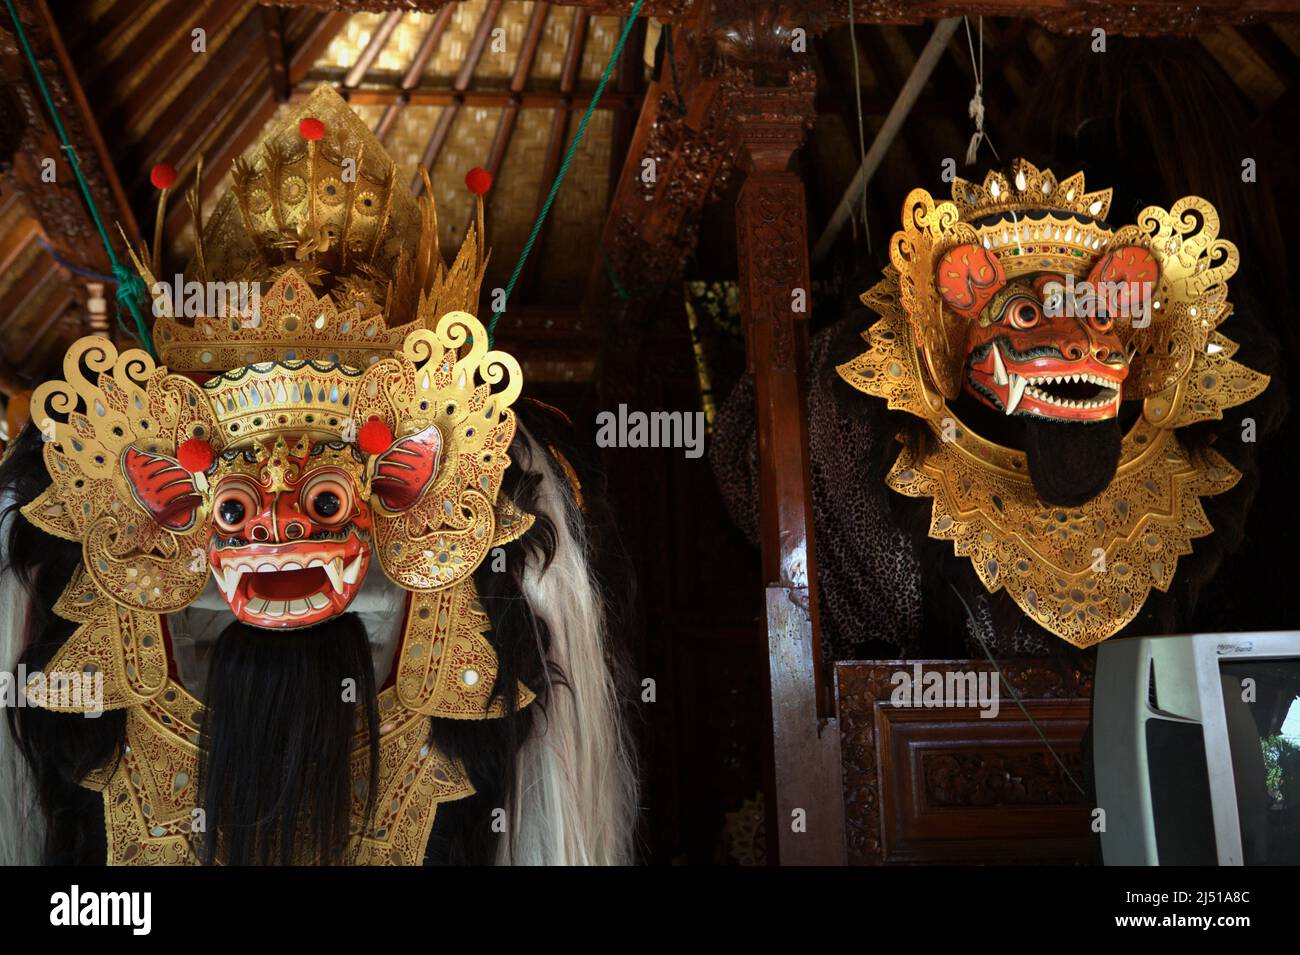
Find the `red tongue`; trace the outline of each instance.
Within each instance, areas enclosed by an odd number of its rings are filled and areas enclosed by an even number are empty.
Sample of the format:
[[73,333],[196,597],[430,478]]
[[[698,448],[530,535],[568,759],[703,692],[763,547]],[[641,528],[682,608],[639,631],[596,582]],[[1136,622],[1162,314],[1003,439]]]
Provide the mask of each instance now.
[[245,575],[248,579],[248,591],[251,596],[272,600],[287,600],[307,597],[324,589],[328,582],[327,576],[322,568],[314,567],[300,570],[251,573]]

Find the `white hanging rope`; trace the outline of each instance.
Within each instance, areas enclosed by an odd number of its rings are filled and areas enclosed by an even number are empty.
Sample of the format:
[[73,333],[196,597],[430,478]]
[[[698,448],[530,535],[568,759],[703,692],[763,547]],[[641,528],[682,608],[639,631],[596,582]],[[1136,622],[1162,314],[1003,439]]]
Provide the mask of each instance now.
[[942,55],[949,40],[961,23],[960,18],[953,17],[937,22],[932,34],[874,139],[848,187],[843,194],[813,251],[813,262],[819,262],[826,257],[840,231],[849,219],[857,197],[864,193],[867,185],[899,131],[903,123]]
[[975,164],[980,143],[987,140],[996,158],[1000,159],[996,149],[988,138],[984,129],[985,111],[982,95],[984,73],[982,23],[982,17],[979,18],[979,54],[977,60],[968,18],[963,17],[967,36],[975,82],[974,94],[969,104],[968,113],[976,125],[968,145],[965,158],[965,165]]
[[[861,94],[861,79],[855,29],[855,20],[853,0],[849,0],[849,36],[852,53],[857,116],[860,161],[865,162],[866,154],[864,123]],[[861,215],[869,256],[872,251],[871,237],[867,209],[867,181],[863,179],[861,189]],[[856,220],[854,226],[854,234],[856,239]]]

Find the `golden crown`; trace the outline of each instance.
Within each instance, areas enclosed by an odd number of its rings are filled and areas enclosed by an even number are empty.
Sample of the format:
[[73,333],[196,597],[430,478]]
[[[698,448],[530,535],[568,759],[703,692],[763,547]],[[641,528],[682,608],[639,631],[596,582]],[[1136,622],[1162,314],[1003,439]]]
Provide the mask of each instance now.
[[1051,170],[1041,170],[1021,158],[1011,164],[1010,179],[1000,171],[989,171],[981,187],[959,178],[953,182],[952,196],[961,220],[972,224],[979,242],[997,257],[1009,278],[1030,272],[1055,271],[1080,277],[1087,272],[1098,253],[1110,244],[1115,230],[1105,222],[1112,195],[1112,189],[1087,192],[1082,171],[1058,182]]
[[1054,209],[1104,221],[1108,213],[1113,191],[1109,188],[1093,192],[1086,191],[1084,173],[1078,172],[1060,181],[1051,170],[1040,170],[1027,160],[1015,159],[1011,164],[1008,175],[999,170],[989,170],[981,186],[957,177],[952,184],[952,201],[956,205],[962,220],[970,222],[1001,213],[1020,212],[1033,209]]
[[482,247],[482,197],[478,196],[479,214],[450,267],[444,261],[438,241],[436,210],[428,177],[418,200],[399,184],[395,163],[367,127],[330,86],[321,86],[271,131],[255,154],[235,160],[232,185],[207,223],[202,223],[197,194],[193,189],[188,200],[195,219],[196,247],[181,288],[160,280],[159,235],[151,257],[131,253],[137,269],[151,291],[155,317],[154,335],[160,359],[174,372],[218,372],[253,363],[317,359],[364,369],[394,352],[411,331],[433,328],[439,316],[455,310],[475,314],[487,259]]

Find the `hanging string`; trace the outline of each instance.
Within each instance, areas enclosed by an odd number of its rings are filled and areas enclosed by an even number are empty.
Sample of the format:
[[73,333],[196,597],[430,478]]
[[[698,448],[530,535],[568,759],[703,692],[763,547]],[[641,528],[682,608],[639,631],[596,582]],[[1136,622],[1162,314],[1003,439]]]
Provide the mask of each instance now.
[[496,327],[559,190],[578,146],[584,137],[587,126],[612,72],[613,67],[617,63],[644,0],[636,0],[628,16],[620,37],[565,156],[543,206],[527,239],[505,289],[500,305],[495,311],[487,326],[489,348],[493,344]]
[[982,96],[984,73],[982,23],[982,17],[979,18],[979,55],[977,61],[968,18],[964,17],[964,21],[975,81],[974,95],[969,104],[968,112],[975,124],[975,130],[969,142],[965,158],[965,164],[970,165],[975,163],[980,143],[987,140],[996,158],[1001,159],[984,129],[985,109]]
[[[855,20],[853,0],[848,1],[850,45],[852,52],[860,158],[860,165],[865,165],[866,156],[863,112],[861,94],[861,81],[859,61],[855,30]],[[864,232],[866,236],[868,253],[872,254],[872,247],[867,208],[867,180],[864,175],[861,193],[861,212]],[[856,235],[856,220],[854,226]]]
[[66,270],[86,279],[106,284],[117,284],[117,279],[113,276],[80,267],[69,261],[57,251],[44,236],[37,235],[36,238],[38,242],[58,265]]
[[157,358],[152,341],[144,321],[140,306],[148,292],[143,281],[131,268],[119,263],[99,213],[97,206],[82,172],[76,153],[71,143],[40,68],[28,41],[26,33],[11,0],[4,0],[9,14],[15,25],[17,35],[56,129],[108,257],[114,279],[118,284],[117,303],[128,309],[134,320],[136,338],[152,357]]

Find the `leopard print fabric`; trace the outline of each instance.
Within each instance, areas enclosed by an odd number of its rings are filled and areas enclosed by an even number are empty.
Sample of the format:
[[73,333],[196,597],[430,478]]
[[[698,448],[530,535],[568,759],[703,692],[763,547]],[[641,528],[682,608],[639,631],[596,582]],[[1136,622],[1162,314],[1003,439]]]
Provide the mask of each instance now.
[[[1065,645],[1019,614],[998,613],[1000,601],[988,599],[965,561],[937,551],[924,537],[924,524],[915,530],[903,526],[898,509],[924,505],[894,496],[884,484],[884,473],[898,451],[899,414],[886,412],[884,403],[853,390],[837,375],[836,366],[857,355],[863,347],[861,333],[875,317],[861,309],[815,336],[810,344],[807,408],[815,536],[815,553],[823,653],[826,662],[877,657],[891,652],[905,658],[949,653],[958,641],[970,657],[983,657],[979,637],[996,657],[1052,654]],[[744,375],[721,408],[714,425],[710,461],[731,518],[753,544],[758,545],[757,444],[752,376]],[[964,622],[965,634],[936,634],[946,616],[927,604],[949,603],[948,616]]]

